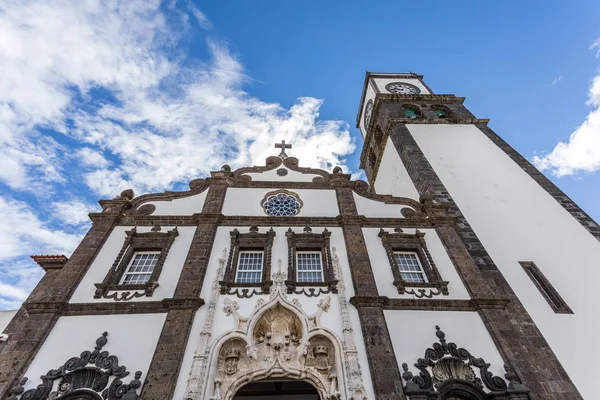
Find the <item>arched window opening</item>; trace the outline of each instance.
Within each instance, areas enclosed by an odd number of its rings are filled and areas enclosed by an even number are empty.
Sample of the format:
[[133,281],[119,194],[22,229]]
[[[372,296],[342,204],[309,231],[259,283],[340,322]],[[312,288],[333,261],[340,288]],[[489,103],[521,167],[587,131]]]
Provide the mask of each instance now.
[[414,105],[408,104],[402,106],[403,111],[404,115],[405,118],[414,119],[419,118],[421,117],[421,113],[418,107]]
[[433,105],[432,108],[433,113],[437,118],[442,119],[451,118],[450,114],[451,114],[450,110],[446,107],[441,105]]
[[259,399],[263,400],[291,400],[295,399],[310,400],[321,400],[316,388],[307,382],[295,380],[265,380],[263,381],[251,382],[239,389],[232,400],[255,400]]

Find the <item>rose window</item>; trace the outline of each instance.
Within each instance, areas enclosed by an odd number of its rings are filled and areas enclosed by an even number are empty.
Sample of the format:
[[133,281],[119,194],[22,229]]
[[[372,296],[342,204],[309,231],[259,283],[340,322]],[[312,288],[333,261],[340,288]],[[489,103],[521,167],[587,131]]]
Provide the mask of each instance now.
[[302,206],[301,202],[296,195],[286,192],[279,192],[267,195],[266,199],[263,202],[263,207],[266,213],[267,214],[273,216],[293,216],[297,214]]

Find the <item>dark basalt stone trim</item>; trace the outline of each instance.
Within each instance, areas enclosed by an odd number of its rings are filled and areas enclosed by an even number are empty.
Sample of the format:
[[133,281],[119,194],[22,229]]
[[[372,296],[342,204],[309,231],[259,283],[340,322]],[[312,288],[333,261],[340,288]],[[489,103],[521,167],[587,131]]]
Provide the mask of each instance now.
[[425,299],[403,298],[390,298],[386,296],[354,296],[348,301],[357,308],[372,307],[377,306],[382,307],[387,310],[407,310],[430,311],[465,311],[474,312],[485,309],[499,309],[504,310],[511,300],[507,298],[495,298],[463,299]]
[[[347,218],[342,216],[332,217],[281,217],[259,216],[219,216],[219,226],[229,226],[233,227],[242,226],[275,227],[303,227],[307,225],[318,227],[336,227],[341,226]],[[374,228],[387,227],[416,228],[431,228],[437,226],[453,226],[455,219],[450,216],[429,215],[429,219],[425,216],[408,218],[374,217],[357,216],[356,220],[361,226]],[[153,226],[157,224],[165,226],[198,226],[198,220],[196,216],[181,217],[157,216],[155,217],[125,217],[119,222],[118,226]]]
[[[92,226],[63,268],[48,270],[26,301],[26,303],[54,303],[67,302],[70,298],[113,229],[119,216],[129,207],[129,200],[118,199],[102,201],[103,212],[90,215],[93,222]],[[0,398],[5,398],[12,387],[28,367],[54,326],[60,314],[57,310],[53,310],[51,305],[49,312],[29,313],[23,305],[4,331],[10,336],[10,340],[0,344]]]
[[352,189],[348,187],[336,187],[336,193],[344,238],[354,291],[357,296],[362,296],[362,298],[375,299],[365,307],[359,307],[358,311],[374,391],[377,399],[397,400],[406,399],[402,393],[402,379],[394,353],[389,331],[385,322],[382,305],[377,299],[385,299],[378,296],[378,291],[360,223],[361,219],[358,215]]
[[200,218],[191,244],[172,300],[167,301],[170,306],[165,322],[152,359],[140,397],[144,399],[169,399],[173,396],[196,310],[187,306],[189,299],[198,298],[204,281],[224,201],[227,188],[227,180],[222,178],[214,178],[214,183],[210,185],[202,212],[206,216]]
[[24,303],[23,308],[30,314],[51,314],[55,313],[64,316],[89,315],[130,314],[164,313],[174,309],[187,309],[196,310],[204,304],[204,300],[200,298],[177,299],[173,298],[168,298],[158,301],[130,302],[129,303],[115,302],[70,303],[54,302],[28,302]]
[[456,228],[438,227],[438,234],[454,263],[465,286],[472,298],[476,300],[493,295],[509,299],[506,309],[479,309],[479,314],[489,333],[505,362],[513,367],[520,380],[531,389],[531,398],[542,398],[550,400],[569,399],[581,399],[581,396],[554,353],[518,298],[490,256],[419,147],[404,123],[392,126],[391,139],[417,190],[423,196],[429,197],[430,201],[445,204],[449,207],[449,213],[457,218]]
[[525,158],[493,131],[490,127],[485,124],[476,124],[477,127],[494,143],[502,150],[520,167],[551,196],[570,214],[589,232],[600,242],[600,225],[595,221],[559,188]]

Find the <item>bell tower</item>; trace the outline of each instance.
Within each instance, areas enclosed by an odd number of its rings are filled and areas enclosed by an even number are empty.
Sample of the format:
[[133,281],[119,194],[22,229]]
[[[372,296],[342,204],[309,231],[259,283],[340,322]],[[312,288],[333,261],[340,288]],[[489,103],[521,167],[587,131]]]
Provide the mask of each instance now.
[[[415,74],[370,73],[366,72],[356,124],[365,140],[359,162],[370,184],[370,191],[378,195],[390,195],[419,200],[426,207],[433,204],[445,206],[444,218],[451,218],[461,243],[454,243],[466,249],[471,259],[457,260],[457,271],[475,302],[481,302],[490,293],[477,293],[478,284],[486,283],[496,297],[508,301],[503,311],[482,309],[478,311],[505,363],[515,366],[516,372],[531,389],[534,399],[541,393],[551,393],[554,399],[594,398],[594,378],[581,360],[588,357],[582,346],[579,351],[572,343],[592,343],[600,320],[595,305],[595,281],[600,278],[596,262],[600,257],[600,226],[563,192],[488,126],[489,120],[476,117],[463,105],[465,98],[449,94],[435,94],[423,81],[423,76]],[[476,268],[467,273],[460,265],[475,262]],[[595,350],[594,357],[600,357],[600,350]],[[562,387],[556,392],[550,387]],[[442,237],[444,232],[436,227]]]

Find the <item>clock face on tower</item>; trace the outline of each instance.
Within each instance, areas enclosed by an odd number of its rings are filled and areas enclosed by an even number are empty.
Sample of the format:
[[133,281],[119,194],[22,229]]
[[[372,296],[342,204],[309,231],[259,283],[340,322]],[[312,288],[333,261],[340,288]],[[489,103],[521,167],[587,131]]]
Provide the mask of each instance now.
[[368,125],[370,121],[371,116],[373,107],[373,101],[371,98],[367,103],[365,108],[364,119],[364,127],[366,131],[368,129]]
[[388,92],[396,94],[418,94],[421,92],[418,87],[408,83],[402,82],[393,82],[386,85],[385,88]]

